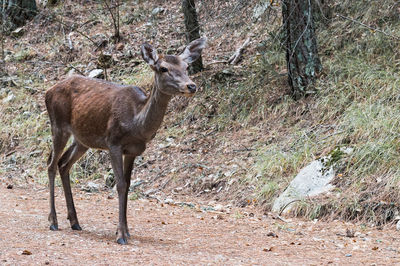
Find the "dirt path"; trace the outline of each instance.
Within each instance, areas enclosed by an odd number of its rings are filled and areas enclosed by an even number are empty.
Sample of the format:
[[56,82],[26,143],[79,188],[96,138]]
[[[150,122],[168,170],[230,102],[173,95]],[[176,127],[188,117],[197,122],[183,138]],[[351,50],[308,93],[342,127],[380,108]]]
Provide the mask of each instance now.
[[[75,191],[75,198],[78,215],[83,231],[78,232],[70,230],[66,215],[66,209],[62,192],[58,187],[56,202],[60,231],[54,232],[48,230],[47,214],[48,210],[47,189],[26,189],[20,188],[6,189],[3,183],[0,188],[0,265],[40,264],[63,265],[119,265],[124,264],[159,265],[194,264],[257,265],[340,264],[354,264],[379,265],[400,263],[400,234],[391,227],[380,230],[363,229],[358,225],[347,224],[340,222],[326,223],[305,221],[294,219],[285,222],[262,215],[250,209],[232,209],[229,213],[207,212],[198,209],[160,203],[154,200],[138,200],[129,202],[128,221],[133,236],[127,246],[121,246],[115,243],[115,234],[117,218],[117,198],[109,199],[106,193],[88,193]],[[354,231],[356,237],[346,237],[346,229]]]

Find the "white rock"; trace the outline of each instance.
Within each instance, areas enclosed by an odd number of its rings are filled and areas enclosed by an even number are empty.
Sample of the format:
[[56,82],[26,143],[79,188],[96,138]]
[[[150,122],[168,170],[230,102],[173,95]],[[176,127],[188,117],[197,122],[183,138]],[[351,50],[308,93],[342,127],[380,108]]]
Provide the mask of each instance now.
[[86,187],[83,188],[84,191],[89,192],[98,192],[100,189],[100,185],[90,181],[90,182],[87,183]]
[[166,10],[162,7],[157,7],[152,10],[152,15],[154,16],[164,12]]
[[175,202],[170,198],[168,198],[164,200],[164,203],[167,204],[172,204]]
[[101,76],[102,76],[104,71],[101,69],[96,69],[92,70],[89,74],[88,77],[93,78],[97,78]]
[[288,212],[290,209],[290,205],[291,205],[298,200],[301,200],[307,197],[314,196],[328,191],[334,187],[328,183],[334,178],[334,172],[332,166],[328,167],[324,164],[330,159],[326,157],[320,159],[312,162],[307,166],[303,168],[286,189],[274,202],[272,210],[276,212],[280,212],[284,208],[284,212]]
[[224,211],[224,206],[220,204],[216,204],[218,205],[215,205],[214,209],[216,210],[214,211]]
[[399,232],[400,230],[400,219],[396,224],[396,228]]
[[6,103],[13,102],[16,98],[16,96],[11,92],[9,92],[7,97],[2,100],[4,102],[2,103]]
[[270,2],[268,1],[263,2],[256,5],[253,10],[253,19],[256,20],[257,20],[263,15],[270,5]]
[[67,74],[67,77],[69,77],[75,74],[76,73],[75,69],[70,69]]

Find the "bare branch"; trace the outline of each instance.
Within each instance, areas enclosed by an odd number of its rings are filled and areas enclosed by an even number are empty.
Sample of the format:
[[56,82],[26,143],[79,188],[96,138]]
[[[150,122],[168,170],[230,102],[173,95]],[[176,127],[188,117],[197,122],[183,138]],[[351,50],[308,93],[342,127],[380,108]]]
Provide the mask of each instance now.
[[381,33],[389,37],[393,38],[397,40],[400,40],[400,37],[395,36],[385,32],[377,28],[372,27],[361,22],[353,19],[340,14],[335,15],[338,17],[340,17],[346,19],[365,27],[373,31],[376,31]]
[[249,44],[250,42],[250,37],[246,39],[246,40],[236,51],[228,60],[227,63],[230,63],[232,65],[236,65],[239,61],[241,57],[241,56]]

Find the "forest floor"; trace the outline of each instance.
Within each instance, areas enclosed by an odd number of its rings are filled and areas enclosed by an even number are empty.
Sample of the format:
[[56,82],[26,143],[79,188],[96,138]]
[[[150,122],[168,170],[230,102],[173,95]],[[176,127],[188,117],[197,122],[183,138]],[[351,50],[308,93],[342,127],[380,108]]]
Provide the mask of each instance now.
[[[397,181],[391,181],[391,169],[398,164],[398,118],[398,54],[397,44],[367,28],[339,20],[320,32],[319,39],[323,63],[327,74],[320,84],[321,95],[294,102],[288,96],[285,54],[279,46],[280,6],[272,6],[262,19],[255,21],[253,14],[258,1],[199,1],[203,33],[209,40],[203,58],[207,70],[192,78],[201,89],[191,100],[179,98],[172,100],[162,127],[143,155],[137,158],[132,178],[133,190],[129,195],[128,222],[132,236],[127,246],[117,245],[115,233],[118,220],[117,198],[114,191],[105,188],[105,182],[112,172],[107,153],[89,151],[71,172],[74,198],[82,231],[72,231],[69,226],[60,179],[56,179],[56,203],[60,231],[50,231],[47,219],[49,210],[46,168],[45,162],[51,147],[50,127],[44,104],[44,91],[69,73],[87,74],[98,67],[98,60],[103,53],[112,55],[113,63],[108,72],[110,81],[146,86],[152,76],[150,69],[142,63],[139,46],[144,42],[150,42],[162,52],[179,53],[186,46],[180,0],[168,1],[127,1],[121,8],[121,43],[113,43],[110,14],[96,1],[60,1],[64,4],[52,9],[42,9],[42,14],[24,27],[25,35],[5,39],[5,75],[0,94],[0,265],[133,265],[217,264],[222,265],[400,265],[400,233],[394,226],[398,198]],[[339,189],[331,194],[333,204],[310,206],[308,210],[326,210],[329,221],[281,217],[268,212],[273,201],[285,188],[299,170],[313,160],[330,153],[343,144],[351,143],[358,153],[349,164],[353,172],[340,174]],[[356,5],[347,1],[342,10],[358,10],[368,23],[396,33],[398,28],[392,21],[397,21],[396,1],[377,2],[365,1],[369,11]],[[355,210],[354,219],[362,221],[359,206],[384,206],[372,214],[366,213],[370,220],[356,223],[334,220],[347,218],[328,210],[331,205],[346,214],[347,206]],[[252,40],[240,64],[236,66],[212,63],[227,59],[249,36]],[[99,191],[85,192],[89,182]],[[378,227],[376,221],[391,222]],[[68,37],[75,47],[70,49]]]
[[83,231],[72,231],[66,218],[66,210],[62,188],[56,188],[56,202],[60,230],[56,232],[50,231],[47,219],[49,209],[48,198],[48,189],[40,185],[24,187],[19,186],[8,189],[3,182],[0,187],[0,265],[81,265],[85,264],[106,265],[138,264],[143,265],[211,264],[240,265],[328,265],[392,265],[400,263],[399,245],[400,237],[392,226],[370,229],[362,225],[336,221],[328,222],[294,219],[285,219],[250,208],[221,208],[217,211],[202,202],[179,203],[154,199],[129,200],[128,221],[132,237],[124,247],[115,243],[115,232],[117,224],[117,198],[108,192],[91,193],[75,190],[75,203]]

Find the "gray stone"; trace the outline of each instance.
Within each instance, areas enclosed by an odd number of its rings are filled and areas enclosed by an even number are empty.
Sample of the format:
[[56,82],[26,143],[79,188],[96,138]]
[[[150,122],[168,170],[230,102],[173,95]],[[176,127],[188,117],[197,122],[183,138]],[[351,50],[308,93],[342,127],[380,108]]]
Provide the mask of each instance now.
[[16,99],[16,96],[10,91],[7,96],[7,97],[2,100],[3,103],[7,103],[12,102]]
[[81,190],[88,192],[98,192],[100,189],[100,185],[93,182],[88,182],[87,185]]
[[272,210],[276,212],[280,212],[284,208],[283,212],[288,212],[290,209],[290,205],[297,201],[305,198],[310,196],[314,196],[328,191],[334,187],[328,183],[333,179],[334,175],[334,171],[332,166],[328,167],[324,163],[329,160],[325,157],[318,160],[313,161],[307,166],[301,170],[286,189],[274,202]]
[[157,7],[152,10],[152,15],[155,16],[159,14],[164,12],[166,10],[162,7]]
[[99,78],[103,76],[103,72],[105,72],[101,69],[96,69],[92,70],[89,74],[88,77],[93,78]]
[[76,73],[75,69],[70,69],[67,74],[67,77],[69,77],[75,74],[76,74]]
[[225,210],[224,206],[222,204],[218,204],[214,206],[215,211],[224,212]]
[[174,201],[170,198],[168,198],[164,200],[164,203],[167,204],[174,204]]
[[289,212],[294,203],[302,200],[306,198],[318,195],[327,192],[335,187],[330,184],[335,175],[334,169],[336,169],[341,157],[351,154],[354,150],[351,148],[342,147],[342,148],[332,151],[330,155],[319,159],[312,162],[301,170],[298,174],[292,181],[286,189],[274,202],[272,210],[276,212],[281,212],[285,213]]
[[270,6],[270,3],[271,2],[263,0],[265,1],[262,1],[254,7],[253,12],[253,16],[252,16],[254,21],[257,21],[265,12]]

